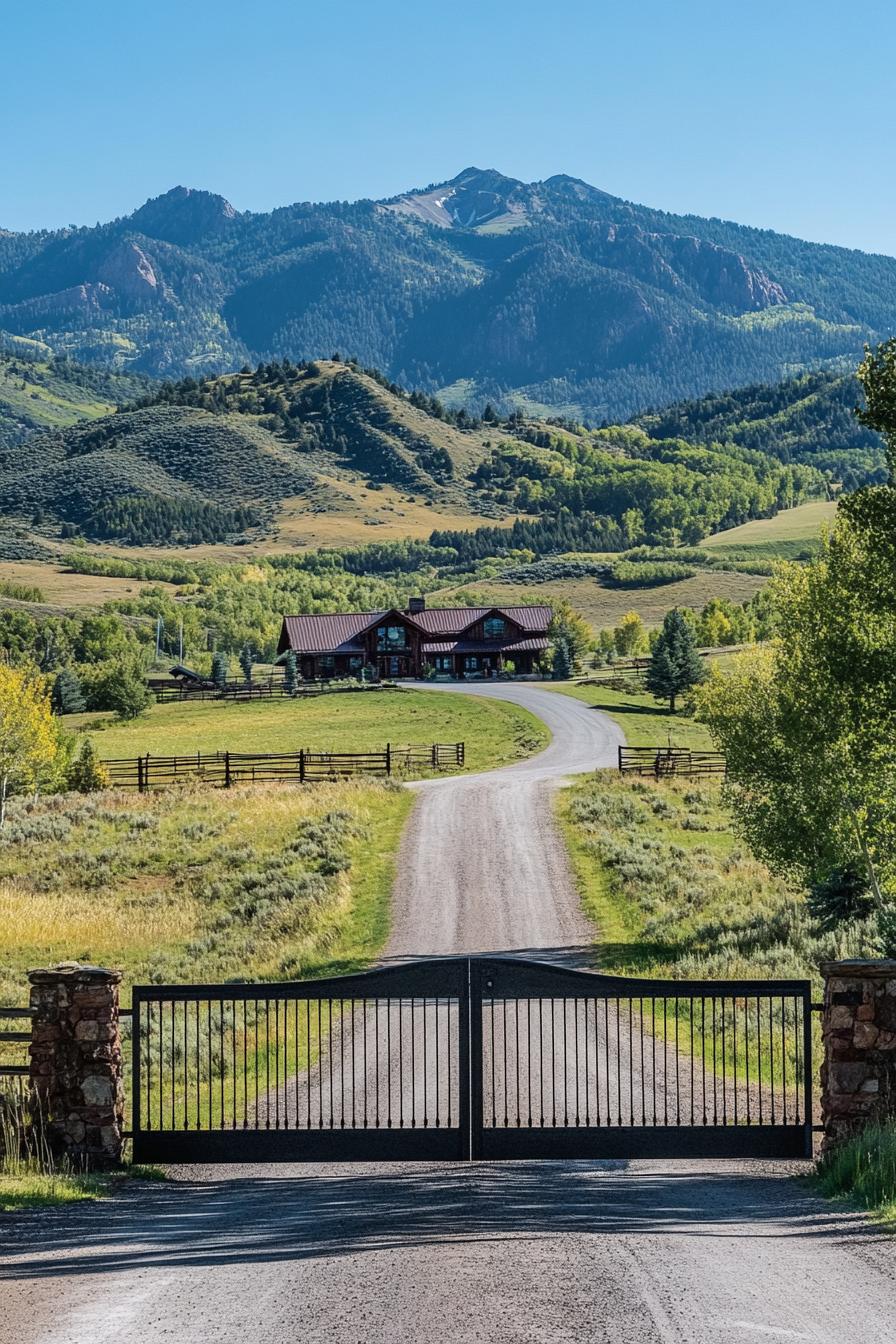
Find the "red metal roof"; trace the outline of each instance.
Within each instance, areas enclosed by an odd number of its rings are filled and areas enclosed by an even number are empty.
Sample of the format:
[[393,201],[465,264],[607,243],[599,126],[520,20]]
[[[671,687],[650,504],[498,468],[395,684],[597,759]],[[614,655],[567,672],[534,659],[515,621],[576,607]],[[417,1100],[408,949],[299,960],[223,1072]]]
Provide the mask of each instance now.
[[289,648],[298,653],[360,652],[363,648],[357,637],[386,612],[363,613],[289,616],[284,618],[284,628],[280,639],[279,652]]
[[[389,615],[390,611],[285,616],[278,651],[283,652],[288,648],[299,654],[332,653],[356,653],[362,651],[361,635],[367,629]],[[411,615],[406,612],[397,613],[404,620],[431,635],[458,639],[465,630],[492,612],[505,616],[523,630],[544,636],[553,614],[549,605],[532,606],[433,608]],[[487,647],[514,645],[511,631],[507,640],[497,641]],[[546,647],[546,640],[542,639],[531,646],[533,650]],[[518,642],[514,646],[523,651],[524,645]],[[432,651],[435,647],[427,645],[425,650]]]
[[447,642],[431,643],[424,644],[423,653],[436,655],[455,653],[494,653],[511,654],[517,652],[537,652],[546,650],[550,641],[545,637],[526,637],[513,641],[497,641],[487,642],[459,639]]
[[442,635],[457,635],[479,620],[493,612],[507,617],[525,630],[546,631],[552,617],[552,609],[546,605],[533,606],[522,606],[435,608],[416,613],[413,620],[428,633]]

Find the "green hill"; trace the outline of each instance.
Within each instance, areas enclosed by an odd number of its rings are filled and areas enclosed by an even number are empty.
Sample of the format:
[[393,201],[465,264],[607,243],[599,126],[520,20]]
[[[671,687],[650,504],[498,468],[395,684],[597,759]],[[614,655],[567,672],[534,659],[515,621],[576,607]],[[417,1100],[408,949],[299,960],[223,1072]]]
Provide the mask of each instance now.
[[848,368],[864,342],[890,334],[896,309],[896,259],[812,243],[715,219],[677,216],[619,199],[563,174],[528,184],[493,171],[469,168],[450,181],[382,201],[290,205],[267,214],[240,213],[214,193],[175,188],[124,218],[93,227],[0,236],[0,329],[86,362],[169,377],[226,371],[261,360],[320,358],[341,349],[404,383],[480,410],[488,400],[505,412],[516,407],[541,416],[557,410],[594,423],[615,421],[672,401],[748,383],[770,383],[799,370]]
[[148,390],[149,380],[135,375],[118,373],[96,366],[76,365],[67,359],[54,357],[48,349],[22,342],[20,348],[10,341],[7,352],[0,346],[0,448],[12,447],[22,442],[34,431],[67,427],[83,419],[94,419],[107,414]]
[[[25,443],[0,450],[0,512],[13,527],[27,525],[46,538],[77,535],[135,545],[260,542],[285,548],[323,543],[342,546],[440,534],[435,544],[455,548],[460,563],[519,548],[542,554],[566,550],[621,550],[631,545],[692,543],[711,533],[827,493],[825,477],[809,465],[783,463],[777,456],[737,445],[653,437],[635,424],[590,430],[574,423],[534,421],[516,413],[504,421],[447,410],[425,394],[408,392],[351,362],[323,361],[297,365],[276,362],[245,372],[160,386],[125,410],[60,430],[34,435]],[[368,529],[385,526],[391,512],[394,526],[374,539]],[[331,530],[322,536],[309,526],[323,517]],[[507,528],[512,516],[529,515]]]

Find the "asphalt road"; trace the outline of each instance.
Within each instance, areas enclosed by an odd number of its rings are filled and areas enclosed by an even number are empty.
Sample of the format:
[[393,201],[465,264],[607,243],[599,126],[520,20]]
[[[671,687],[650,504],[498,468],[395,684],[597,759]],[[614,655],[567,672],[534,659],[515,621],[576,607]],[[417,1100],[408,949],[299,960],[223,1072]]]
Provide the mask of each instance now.
[[[8,1219],[3,1226],[5,1279],[0,1285],[0,1340],[5,1344],[84,1344],[109,1335],[120,1344],[239,1344],[334,1341],[491,1341],[582,1341],[630,1344],[722,1344],[763,1339],[842,1344],[860,1338],[896,1344],[895,1245],[860,1219],[815,1199],[792,1168],[773,1164],[569,1162],[453,1165],[253,1167],[183,1170],[168,1184],[133,1187],[110,1203]],[[612,762],[620,735],[613,724],[578,702],[524,685],[470,687],[470,693],[505,696],[529,707],[550,725],[554,742],[543,755],[494,774],[424,783],[401,852],[389,957],[508,950],[588,965],[590,940],[550,818],[548,792],[562,777]]]

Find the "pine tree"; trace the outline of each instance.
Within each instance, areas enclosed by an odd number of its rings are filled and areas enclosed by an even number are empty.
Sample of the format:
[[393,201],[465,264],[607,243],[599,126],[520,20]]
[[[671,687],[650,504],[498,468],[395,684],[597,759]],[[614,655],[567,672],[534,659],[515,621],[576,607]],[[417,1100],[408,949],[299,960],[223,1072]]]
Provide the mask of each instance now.
[[241,650],[239,657],[240,666],[247,685],[252,685],[252,671],[255,659],[250,646],[247,642]]
[[677,608],[666,614],[661,632],[655,643],[645,680],[645,687],[659,699],[668,699],[670,712],[675,713],[677,697],[704,679],[705,669],[697,649],[696,640],[692,625]]
[[79,679],[76,673],[70,668],[63,668],[54,679],[51,697],[52,711],[57,714],[65,714],[82,712],[86,708],[86,704]]
[[573,674],[573,656],[569,643],[565,637],[560,637],[555,640],[552,667],[552,680],[569,680]]
[[215,652],[212,659],[211,676],[216,687],[223,689],[226,685],[229,669],[229,660],[225,652]]
[[291,650],[287,652],[284,661],[284,683],[287,693],[291,695],[295,695],[297,687],[297,664],[294,652]]

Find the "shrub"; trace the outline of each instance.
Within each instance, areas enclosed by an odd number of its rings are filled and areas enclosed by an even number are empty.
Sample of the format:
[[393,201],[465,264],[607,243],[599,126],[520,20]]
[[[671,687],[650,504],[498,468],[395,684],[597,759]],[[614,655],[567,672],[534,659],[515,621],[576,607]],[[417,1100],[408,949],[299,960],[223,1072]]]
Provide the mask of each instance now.
[[83,743],[79,755],[72,760],[67,770],[67,784],[70,789],[82,793],[91,793],[109,787],[109,775],[96,753],[92,741],[88,738]]

